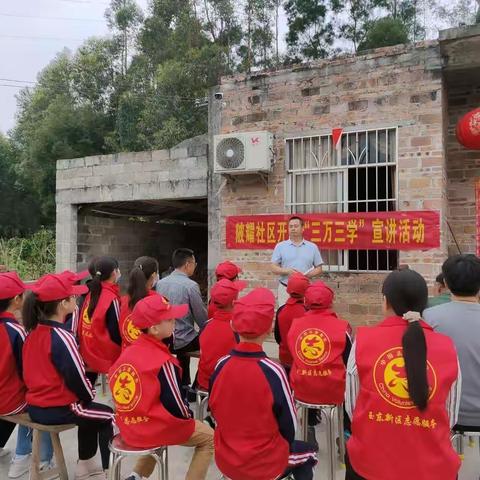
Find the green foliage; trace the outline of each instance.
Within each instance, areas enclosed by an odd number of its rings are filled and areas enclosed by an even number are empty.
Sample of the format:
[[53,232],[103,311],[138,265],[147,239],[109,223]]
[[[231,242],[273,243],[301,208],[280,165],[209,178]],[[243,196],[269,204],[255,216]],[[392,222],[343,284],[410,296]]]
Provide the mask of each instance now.
[[408,34],[406,26],[401,20],[390,17],[385,17],[373,22],[369,27],[365,38],[359,46],[358,49],[360,51],[406,43],[408,43]]
[[10,270],[15,270],[19,273],[20,277],[26,280],[34,280],[46,273],[54,271],[55,267],[55,237],[53,231],[42,228],[31,236],[25,237],[15,237],[7,239],[0,238],[0,264],[4,265]]

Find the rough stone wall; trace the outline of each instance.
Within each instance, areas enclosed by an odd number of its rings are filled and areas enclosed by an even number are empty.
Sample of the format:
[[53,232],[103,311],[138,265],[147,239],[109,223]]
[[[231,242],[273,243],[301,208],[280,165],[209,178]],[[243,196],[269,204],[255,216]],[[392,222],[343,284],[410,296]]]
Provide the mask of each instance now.
[[56,192],[57,214],[56,236],[57,252],[57,270],[77,267],[77,211],[79,205],[103,202],[197,198],[207,198],[207,174],[208,170],[207,157],[208,145],[205,137],[201,136],[186,141],[171,150],[165,150],[104,155],[63,160],[57,161]]
[[[237,76],[224,79],[220,88],[224,95],[221,116],[221,132],[268,130],[274,134],[277,157],[273,172],[269,177],[268,191],[262,183],[237,187],[235,191],[225,188],[221,195],[221,214],[222,256],[240,263],[252,285],[265,285],[276,291],[277,280],[270,272],[271,251],[225,250],[225,217],[231,215],[284,212],[285,140],[289,135],[304,136],[321,133],[330,133],[333,127],[356,129],[398,126],[398,210],[436,209],[444,219],[446,210],[445,187],[445,161],[442,107],[445,95],[442,82],[440,49],[436,42],[425,42],[412,47],[399,46],[377,50],[363,56],[345,58],[317,63],[312,66],[249,76]],[[332,273],[324,278],[337,291],[337,311],[355,324],[377,321],[380,311],[380,290],[383,274]],[[408,264],[432,281],[445,257],[447,248],[446,227],[442,224],[442,240],[440,249],[423,252],[401,252],[399,264]]]
[[[462,253],[476,253],[476,230],[475,181],[480,180],[480,151],[467,150],[456,141],[455,130],[457,122],[464,114],[473,109],[480,107],[480,78],[468,77],[469,82],[460,82],[454,85],[448,85],[448,122],[447,155],[448,197],[449,207],[448,218],[454,234]],[[449,246],[449,252],[453,254],[459,253],[453,237],[450,237]]]

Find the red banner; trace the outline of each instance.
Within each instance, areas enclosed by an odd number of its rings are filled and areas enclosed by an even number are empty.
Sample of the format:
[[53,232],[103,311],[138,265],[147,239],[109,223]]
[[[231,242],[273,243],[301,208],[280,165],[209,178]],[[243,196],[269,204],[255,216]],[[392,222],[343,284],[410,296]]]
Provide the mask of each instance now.
[[480,179],[478,179],[475,183],[476,205],[476,244],[477,256],[479,256],[480,254]]
[[[433,211],[396,211],[389,212],[342,213],[332,214],[302,214],[305,224],[304,237],[318,245],[320,249],[330,250],[424,250],[440,247],[440,223],[439,212]],[[250,216],[231,216],[226,218],[226,244],[228,249],[273,249],[278,242],[288,239],[288,219],[293,215],[254,215]]]

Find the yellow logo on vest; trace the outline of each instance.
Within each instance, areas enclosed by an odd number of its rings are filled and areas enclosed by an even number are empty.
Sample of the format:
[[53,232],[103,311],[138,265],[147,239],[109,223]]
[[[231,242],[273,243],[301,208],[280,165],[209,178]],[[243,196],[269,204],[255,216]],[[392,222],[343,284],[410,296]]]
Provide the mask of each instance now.
[[329,337],[322,330],[315,328],[310,328],[303,331],[298,337],[296,343],[296,354],[300,360],[309,365],[318,365],[324,362],[329,356],[331,348],[331,343]]
[[131,315],[128,315],[123,325],[123,334],[125,339],[128,343],[132,343],[137,340],[141,333],[141,331],[133,324]]
[[[402,347],[398,346],[386,351],[379,356],[374,366],[373,377],[376,388],[381,397],[390,404],[400,408],[406,409],[415,408],[414,404],[410,397],[408,389],[408,383],[405,364]],[[435,371],[431,363],[427,361],[427,376],[429,388],[429,399],[431,399],[435,393],[437,386],[437,379]]]
[[122,364],[113,374],[110,380],[110,385],[113,386],[112,391],[113,396],[116,406],[117,412],[127,412],[133,410],[137,405],[141,398],[142,391],[139,376],[137,372],[133,366],[129,364]]
[[83,305],[82,320],[82,324],[84,324],[86,326],[90,326],[92,322],[92,320],[88,314],[89,302],[85,302],[84,307]]

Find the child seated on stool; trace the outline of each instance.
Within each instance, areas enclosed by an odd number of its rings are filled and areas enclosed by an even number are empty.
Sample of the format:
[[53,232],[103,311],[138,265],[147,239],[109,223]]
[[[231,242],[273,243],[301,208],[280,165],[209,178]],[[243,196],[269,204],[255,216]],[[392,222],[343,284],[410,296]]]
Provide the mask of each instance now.
[[211,288],[211,302],[215,307],[215,311],[212,318],[208,321],[201,333],[199,338],[200,346],[200,357],[197,376],[197,387],[202,390],[208,391],[210,378],[219,359],[229,353],[238,342],[238,338],[233,331],[230,324],[232,316],[233,303],[238,297],[239,292],[246,287],[246,282],[240,281],[231,281],[227,279],[221,279]]
[[[172,305],[160,294],[146,297],[138,301],[132,311],[132,321],[134,326],[143,332],[136,341],[123,351],[109,372],[109,383],[116,409],[116,422],[124,441],[133,447],[148,448],[164,445],[180,445],[194,447],[195,451],[185,480],[204,480],[213,454],[213,430],[203,423],[193,419],[188,404],[181,394],[181,369],[177,360],[170,352],[163,340],[171,336],[175,327],[175,319],[183,317],[188,312],[188,305]],[[151,476],[156,462],[150,457],[141,457],[128,480]]]
[[232,319],[232,329],[240,335],[240,342],[230,354],[219,361],[210,382],[209,406],[217,423],[215,434],[215,460],[222,473],[232,480],[253,480],[283,478],[292,472],[296,480],[313,480],[313,468],[316,463],[316,454],[314,448],[304,442],[295,441],[296,419],[296,408],[284,369],[278,364],[268,359],[262,347],[264,340],[271,334],[275,299],[270,289],[258,288],[235,302]]

